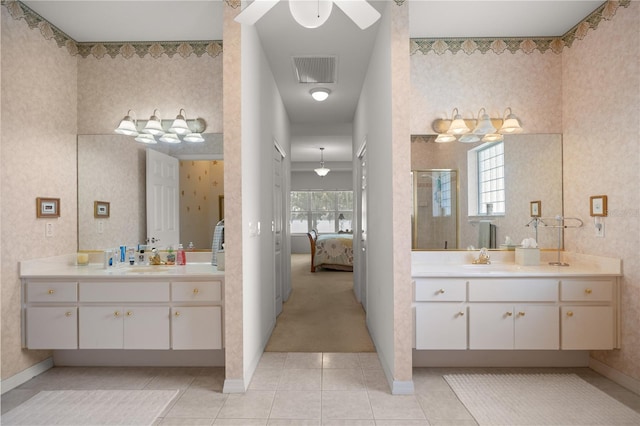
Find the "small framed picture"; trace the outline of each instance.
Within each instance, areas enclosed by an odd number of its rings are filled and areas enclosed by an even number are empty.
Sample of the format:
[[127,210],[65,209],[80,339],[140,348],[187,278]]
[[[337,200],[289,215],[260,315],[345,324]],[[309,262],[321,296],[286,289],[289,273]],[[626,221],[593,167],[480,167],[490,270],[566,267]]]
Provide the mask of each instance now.
[[530,216],[533,217],[541,217],[542,213],[541,206],[541,201],[534,201],[530,202]]
[[590,215],[593,217],[599,216],[603,217],[608,215],[607,206],[607,195],[599,195],[597,196],[590,196]]
[[110,204],[109,202],[101,201],[94,201],[94,217],[99,218],[108,218],[110,215]]
[[37,197],[36,200],[36,212],[37,218],[55,218],[60,217],[60,198],[49,198]]

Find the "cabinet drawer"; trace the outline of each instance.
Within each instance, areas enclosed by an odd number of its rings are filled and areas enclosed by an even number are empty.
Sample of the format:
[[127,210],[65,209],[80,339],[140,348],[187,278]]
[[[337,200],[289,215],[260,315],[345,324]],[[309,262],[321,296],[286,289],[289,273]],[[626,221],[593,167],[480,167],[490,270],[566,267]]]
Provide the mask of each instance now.
[[172,300],[182,302],[212,302],[221,300],[221,282],[216,281],[214,282],[174,282],[171,284],[172,292]]
[[26,300],[28,303],[39,302],[77,302],[77,282],[28,282],[26,292]]
[[490,302],[513,301],[538,302],[553,302],[558,300],[558,280],[548,279],[529,279],[525,278],[519,279],[500,279],[477,279],[469,280],[469,301]]
[[169,302],[169,282],[86,282],[79,284],[79,297],[81,302]]
[[466,289],[467,279],[415,279],[415,301],[466,301]]
[[607,279],[601,280],[582,280],[577,279],[573,280],[561,280],[561,291],[560,295],[562,301],[611,301],[613,293],[613,285],[612,281]]

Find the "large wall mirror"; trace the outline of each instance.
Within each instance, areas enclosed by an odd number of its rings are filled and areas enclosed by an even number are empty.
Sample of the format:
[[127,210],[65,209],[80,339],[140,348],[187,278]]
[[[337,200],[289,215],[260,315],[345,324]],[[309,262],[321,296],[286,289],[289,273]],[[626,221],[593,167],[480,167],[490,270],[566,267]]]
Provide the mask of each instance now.
[[[196,249],[211,249],[213,231],[219,219],[219,199],[224,193],[223,170],[223,139],[221,134],[204,134],[205,142],[197,143],[165,144],[148,145],[136,142],[129,136],[115,135],[79,135],[77,140],[78,162],[78,250],[100,250],[121,245],[134,246],[139,243],[144,243],[147,237],[146,181],[146,149],[152,149],[177,158],[180,162],[180,240],[185,246],[191,241]],[[107,217],[96,213],[95,201],[108,203],[109,213]]]
[[[480,143],[469,144],[457,142],[447,143],[434,143],[435,136],[412,136],[412,168],[414,179],[414,206],[420,206],[419,210],[414,209],[412,228],[414,232],[413,239],[413,250],[430,250],[478,248],[485,243],[485,229],[492,225],[491,229],[495,234],[495,248],[505,248],[506,237],[510,239],[513,245],[519,244],[524,238],[537,238],[540,248],[558,248],[558,229],[550,226],[557,225],[553,218],[563,215],[562,152],[562,136],[558,134],[505,135],[504,145],[504,213],[487,212],[485,206],[478,206],[476,181],[473,175],[478,172],[473,163]],[[447,179],[452,179],[449,187],[454,189],[450,194],[457,208],[448,213],[443,208],[443,183]],[[539,200],[541,218],[549,227],[540,226],[536,227],[531,224],[531,204]],[[450,231],[457,214],[457,234]],[[446,170],[457,172],[450,175],[442,175]],[[417,193],[422,198],[416,199]],[[436,209],[435,202],[440,202]],[[445,234],[443,226],[448,230]]]

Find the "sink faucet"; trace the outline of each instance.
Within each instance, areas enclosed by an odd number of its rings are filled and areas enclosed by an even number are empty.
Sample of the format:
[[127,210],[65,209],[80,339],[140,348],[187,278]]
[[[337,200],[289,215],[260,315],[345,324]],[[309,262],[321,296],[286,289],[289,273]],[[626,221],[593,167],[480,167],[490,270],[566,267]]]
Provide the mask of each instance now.
[[491,263],[490,258],[487,248],[482,247],[480,250],[479,255],[477,259],[473,260],[472,264],[489,264]]

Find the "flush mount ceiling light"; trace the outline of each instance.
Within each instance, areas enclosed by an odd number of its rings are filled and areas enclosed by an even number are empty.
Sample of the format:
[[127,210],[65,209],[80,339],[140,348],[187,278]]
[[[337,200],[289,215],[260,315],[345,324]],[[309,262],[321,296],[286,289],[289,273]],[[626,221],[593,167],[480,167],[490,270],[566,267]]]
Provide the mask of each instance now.
[[318,87],[319,88],[314,88],[310,90],[310,93],[314,100],[315,100],[320,102],[326,100],[331,92],[330,90],[326,88]]
[[320,149],[321,155],[320,168],[318,168],[314,169],[314,170],[318,176],[323,177],[327,175],[329,173],[330,169],[324,167],[323,153],[324,149],[322,146]]
[[186,114],[184,109],[180,109],[179,113],[175,120],[161,120],[157,109],[156,108],[148,120],[134,120],[135,115],[133,111],[129,110],[126,115],[120,122],[118,126],[115,130],[116,133],[134,137],[135,141],[148,144],[154,144],[159,141],[169,143],[180,143],[183,141],[193,143],[205,142],[202,134],[206,128],[206,123],[202,118],[190,119],[185,118]]
[[[322,25],[328,18],[331,13],[334,2],[359,28],[364,30],[376,22],[381,16],[379,12],[365,0],[289,0],[289,5],[291,13],[295,20],[301,25],[307,28],[316,28]],[[252,2],[247,6],[236,16],[235,21],[242,24],[253,25],[278,3],[281,0],[258,0]]]
[[464,143],[491,142],[496,142],[505,140],[503,134],[508,134],[519,133],[523,131],[519,118],[512,112],[509,106],[505,111],[504,118],[491,118],[484,107],[479,110],[477,118],[469,119],[463,119],[457,108],[453,108],[452,119],[437,119],[433,121],[432,128],[438,135],[434,142],[441,143],[457,141]]

